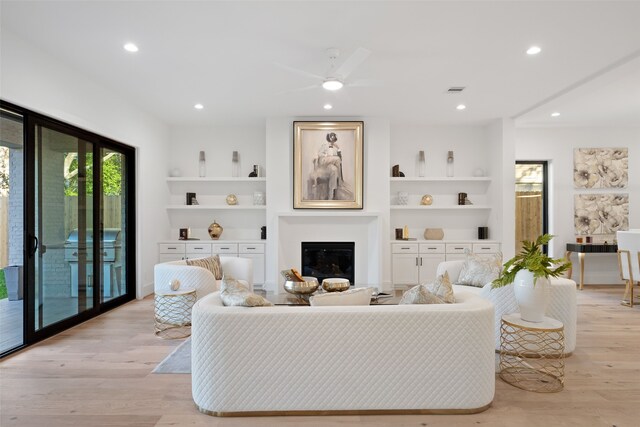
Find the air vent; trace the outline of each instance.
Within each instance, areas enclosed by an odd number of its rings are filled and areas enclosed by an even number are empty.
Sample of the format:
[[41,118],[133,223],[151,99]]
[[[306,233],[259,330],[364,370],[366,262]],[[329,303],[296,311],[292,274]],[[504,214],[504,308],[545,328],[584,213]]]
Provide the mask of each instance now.
[[465,88],[466,87],[450,87],[447,91],[447,93],[458,93],[462,92]]

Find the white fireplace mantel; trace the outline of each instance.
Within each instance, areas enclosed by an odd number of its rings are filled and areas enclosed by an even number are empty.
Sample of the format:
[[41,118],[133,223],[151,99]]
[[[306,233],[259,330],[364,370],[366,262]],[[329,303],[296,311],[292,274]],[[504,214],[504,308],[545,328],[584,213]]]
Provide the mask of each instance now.
[[[355,286],[375,286],[383,289],[382,276],[382,251],[384,231],[380,213],[376,212],[348,211],[302,211],[300,212],[282,212],[276,214],[277,220],[275,224],[277,229],[273,231],[277,237],[278,245],[277,261],[278,271],[294,267],[300,269],[301,259],[301,242],[306,241],[342,241],[355,242]],[[276,292],[282,292],[282,282],[276,288]]]

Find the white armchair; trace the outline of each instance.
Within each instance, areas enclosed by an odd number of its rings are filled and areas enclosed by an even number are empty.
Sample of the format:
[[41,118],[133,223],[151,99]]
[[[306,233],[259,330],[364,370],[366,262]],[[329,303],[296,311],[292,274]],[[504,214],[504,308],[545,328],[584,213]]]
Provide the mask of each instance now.
[[[215,279],[214,275],[207,269],[200,267],[187,265],[185,260],[156,264],[154,268],[154,291],[169,291],[172,279],[179,279],[182,288],[192,288],[196,290],[198,300],[208,294],[219,290],[221,281]],[[253,291],[253,271],[252,260],[247,258],[220,256],[220,263],[223,274],[228,274],[243,282]]]
[[[550,278],[550,303],[545,314],[564,323],[565,343],[565,354],[573,353],[576,345],[577,321],[577,307],[576,284],[573,280],[562,278]],[[512,285],[492,289],[489,282],[482,288],[456,284],[465,261],[461,260],[441,262],[437,269],[437,275],[448,273],[450,280],[454,285],[454,291],[462,289],[475,293],[493,303],[495,310],[495,348],[500,349],[500,334],[501,318],[503,314],[519,312]]]
[[618,253],[618,260],[620,273],[621,277],[626,283],[625,293],[623,297],[622,304],[631,307],[634,305],[634,288],[635,282],[640,282],[640,230],[634,229],[627,231],[617,231]]

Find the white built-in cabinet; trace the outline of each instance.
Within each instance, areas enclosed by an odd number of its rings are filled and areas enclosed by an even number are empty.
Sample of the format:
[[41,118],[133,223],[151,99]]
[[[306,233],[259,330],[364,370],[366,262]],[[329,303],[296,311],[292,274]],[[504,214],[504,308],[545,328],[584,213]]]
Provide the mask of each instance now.
[[468,250],[481,256],[492,256],[500,251],[500,243],[493,241],[471,241],[465,242],[453,241],[449,242],[437,241],[431,241],[415,242],[411,241],[399,243],[395,242],[391,244],[392,262],[392,277],[393,285],[398,287],[409,286],[426,283],[432,283],[436,277],[437,266],[442,262],[461,259],[465,259]]
[[245,241],[229,241],[212,243],[208,242],[165,241],[159,243],[159,262],[164,262],[189,259],[201,258],[217,254],[223,256],[229,256],[253,259],[253,284],[259,286],[265,283],[265,246],[264,241]]
[[[204,257],[214,254],[245,257],[253,260],[254,284],[259,286],[265,282],[265,241],[260,239],[260,228],[266,225],[266,177],[169,177],[166,179],[169,192],[169,203],[166,207],[172,235],[178,238],[179,229],[188,227],[191,231],[190,237],[201,239],[192,241],[176,240],[159,242],[159,262]],[[224,228],[220,240],[212,240],[208,234],[208,227],[215,221]],[[186,192],[196,193],[197,205],[186,205]],[[236,195],[237,205],[228,205],[226,199],[229,194]],[[262,204],[255,204],[254,200],[259,199],[255,193],[262,193]]]

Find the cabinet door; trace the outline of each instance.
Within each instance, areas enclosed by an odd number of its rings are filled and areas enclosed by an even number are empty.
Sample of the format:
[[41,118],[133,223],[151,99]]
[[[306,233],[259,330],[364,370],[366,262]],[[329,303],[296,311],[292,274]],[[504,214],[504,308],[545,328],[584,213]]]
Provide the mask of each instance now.
[[393,285],[418,285],[418,255],[414,254],[394,254],[392,257],[392,263]]
[[243,253],[238,255],[239,257],[252,259],[253,263],[253,285],[260,285],[264,284],[265,278],[265,258],[264,254],[249,254]]
[[420,254],[419,279],[420,284],[429,284],[434,282],[436,278],[436,274],[438,265],[446,260],[445,254]]

